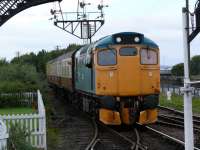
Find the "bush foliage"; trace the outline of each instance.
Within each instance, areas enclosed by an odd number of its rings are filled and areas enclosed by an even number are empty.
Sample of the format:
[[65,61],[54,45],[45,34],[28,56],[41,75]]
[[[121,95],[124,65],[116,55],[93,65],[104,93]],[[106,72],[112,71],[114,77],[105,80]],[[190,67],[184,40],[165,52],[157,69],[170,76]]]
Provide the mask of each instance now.
[[13,64],[10,64],[6,65],[0,66],[0,92],[3,93],[10,93],[25,92],[34,91],[39,88],[40,88],[39,80],[39,76],[34,67],[34,66],[29,65]]
[[16,124],[14,126],[12,125],[9,131],[8,147],[8,150],[36,150],[36,148],[33,148],[27,141],[26,143],[26,138],[32,133],[27,132],[26,129],[21,127],[20,125]]

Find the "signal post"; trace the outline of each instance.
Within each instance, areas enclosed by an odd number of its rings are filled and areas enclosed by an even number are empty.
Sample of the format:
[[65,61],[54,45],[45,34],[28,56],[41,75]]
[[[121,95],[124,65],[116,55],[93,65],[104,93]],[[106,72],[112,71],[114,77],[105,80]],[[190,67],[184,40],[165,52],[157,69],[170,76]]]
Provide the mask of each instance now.
[[200,81],[197,81],[191,82],[190,77],[190,44],[193,39],[197,36],[200,31],[200,0],[197,0],[197,1],[194,14],[195,14],[196,20],[196,25],[195,30],[192,26],[192,32],[190,35],[189,16],[189,0],[186,0],[186,7],[182,9],[183,19],[183,39],[184,59],[184,86],[182,89],[182,90],[184,94],[184,120],[185,140],[185,150],[193,150],[194,148],[194,143],[193,124],[192,104],[192,94],[193,88],[190,86],[193,84],[200,83]]

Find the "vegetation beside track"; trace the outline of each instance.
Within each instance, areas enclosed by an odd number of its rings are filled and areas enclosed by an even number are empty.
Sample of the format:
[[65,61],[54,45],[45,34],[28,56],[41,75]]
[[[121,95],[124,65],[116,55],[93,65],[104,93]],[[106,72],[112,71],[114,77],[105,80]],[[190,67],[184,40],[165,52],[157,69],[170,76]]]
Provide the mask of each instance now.
[[[173,95],[172,96],[171,100],[167,100],[167,98],[165,94],[161,93],[160,96],[160,105],[163,106],[173,108],[178,110],[183,111],[183,96]],[[193,98],[193,113],[200,114],[200,98]]]
[[0,111],[0,115],[7,115],[10,114],[8,115],[15,114],[28,114],[35,113],[35,110],[31,108],[23,107],[19,107],[21,108],[1,108]]
[[[0,114],[15,114],[30,113],[34,113],[34,110],[29,107],[22,108],[22,106],[19,106],[17,102],[19,98],[11,96],[6,98],[4,93],[14,93],[33,92],[40,88],[40,92],[41,91],[45,105],[47,117],[47,128],[48,149],[57,149],[58,135],[59,131],[56,129],[50,127],[51,122],[50,116],[52,112],[51,109],[52,107],[49,102],[48,89],[48,85],[46,79],[46,63],[51,60],[61,55],[66,52],[79,48],[81,46],[74,44],[68,46],[68,48],[60,50],[59,49],[48,52],[49,51],[43,50],[39,51],[37,54],[31,53],[15,57],[9,62],[5,59],[0,59],[0,94],[2,94],[0,97]],[[13,149],[20,150],[36,150],[29,145],[29,144],[24,142],[24,138],[25,138],[27,133],[23,132],[25,131],[12,130],[13,133],[10,133],[9,149]]]
[[17,124],[15,126],[11,126],[11,128],[9,132],[8,146],[8,150],[38,150],[38,149],[31,146],[26,140],[26,139],[29,135],[30,133],[25,130],[27,129],[23,128]]

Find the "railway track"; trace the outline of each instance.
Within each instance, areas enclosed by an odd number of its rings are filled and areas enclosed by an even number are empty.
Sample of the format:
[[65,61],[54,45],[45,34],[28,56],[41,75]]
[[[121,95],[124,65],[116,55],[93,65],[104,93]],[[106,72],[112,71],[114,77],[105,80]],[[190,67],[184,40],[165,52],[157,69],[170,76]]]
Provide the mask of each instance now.
[[[140,129],[140,133],[142,138],[141,139],[147,146],[150,145],[151,145],[149,150],[160,150],[158,149],[167,150],[184,150],[184,142],[180,140],[179,139],[169,135],[164,132],[152,127],[148,126],[143,126],[139,124],[138,125]],[[154,143],[152,142],[157,141],[157,145],[151,144],[151,142]],[[194,150],[200,150],[199,148],[195,147]],[[147,137],[151,136],[152,138],[150,139]]]
[[145,146],[141,144],[140,137],[138,132],[136,128],[132,129],[134,130],[128,131],[133,133],[134,137],[131,137],[131,138],[125,135],[126,132],[119,132],[105,125],[100,122],[96,122],[96,127],[97,125],[96,131],[93,138],[85,150],[145,150],[149,149]]
[[[132,128],[132,129],[126,132],[127,131],[116,131],[100,123],[97,124],[99,130],[98,133],[94,139],[93,138],[93,143],[91,147],[87,150],[91,149],[94,150],[119,150],[123,149],[124,150],[128,149],[135,150],[161,150],[159,149],[166,150],[184,150],[184,138],[183,140],[184,134],[183,130],[184,128],[184,117],[183,119],[184,114],[181,112],[171,109],[167,108],[163,108],[165,111],[165,113],[160,114],[158,123],[156,125],[148,126],[143,127],[145,126],[137,125],[139,126],[139,130],[135,129],[137,128]],[[200,117],[196,116],[193,117],[194,125],[195,141],[195,145],[194,150],[200,150]],[[175,136],[172,134],[167,134],[170,133],[168,132],[178,134]],[[167,110],[168,112],[167,114],[171,114],[166,116],[166,112]],[[159,128],[155,127],[155,126],[159,125]],[[158,129],[161,128],[163,129]]]
[[[177,127],[184,128],[184,118],[171,116],[169,115],[159,115],[158,118],[157,124],[165,124],[170,126],[174,126]],[[196,120],[193,121],[194,131],[195,131],[200,133],[200,122]]]
[[[56,113],[54,116],[54,121],[57,127],[61,129],[59,137],[59,147],[55,148],[58,150],[72,149],[89,150],[161,150],[159,149],[166,150],[184,150],[184,144],[183,140],[179,139],[179,138],[172,135],[168,135],[162,130],[153,127],[148,127],[140,126],[137,128],[131,127],[131,130],[123,131],[115,130],[111,127],[106,126],[102,123],[98,122],[90,117],[84,115],[81,111],[74,108],[71,104],[65,105],[57,101],[54,104],[54,108]],[[182,133],[182,129],[175,127],[174,131]],[[181,122],[181,119],[176,119],[175,117],[179,118],[175,115],[169,119],[177,120]],[[200,150],[196,147],[195,150]],[[182,126],[180,122],[179,126]],[[168,125],[162,125],[163,127]],[[170,131],[167,128],[166,131]],[[198,120],[196,123],[199,124]],[[55,119],[57,116],[57,120]]]
[[92,119],[85,116],[81,111],[77,109],[71,104],[66,104],[62,97],[56,97],[54,92],[51,93],[52,113],[51,118],[52,122],[47,126],[51,126],[50,128],[56,129],[58,133],[56,134],[58,143],[56,143],[56,147],[49,148],[47,149],[54,150],[52,149],[60,150],[64,150],[68,149],[75,150],[84,150],[87,146],[88,144],[91,140],[94,135],[93,136],[95,129],[95,124]]
[[133,135],[133,137],[128,137],[119,132],[116,131],[110,127],[106,126],[100,122],[97,121],[87,114],[79,110],[71,104],[63,104],[63,102],[62,97],[57,97],[55,101],[55,97],[54,96],[53,105],[54,109],[53,111],[54,113],[53,117],[54,123],[53,128],[59,128],[61,133],[58,138],[59,138],[59,146],[55,149],[60,150],[70,149],[91,150],[148,150],[140,143],[140,139],[138,131],[133,129],[130,131]]
[[[182,111],[179,111],[171,108],[160,106],[159,105],[159,109],[161,114],[165,114],[169,115],[169,114],[173,116],[178,116],[183,118],[184,114]],[[193,115],[193,120],[195,120],[200,121],[200,116],[197,116]]]
[[[158,132],[162,133],[167,136],[175,139],[180,143],[184,144],[184,116],[183,112],[182,112],[172,109],[160,106],[159,116],[158,117],[158,121],[154,124],[150,125],[147,127]],[[194,141],[196,148],[196,149],[200,148],[200,117],[196,116],[193,116],[194,130]]]
[[[184,113],[176,110],[165,107],[160,106],[159,117],[158,115],[158,120],[157,124],[165,124],[170,126],[181,127],[179,128],[184,128]],[[193,123],[194,131],[195,131],[200,133],[200,117],[197,116],[193,116]]]

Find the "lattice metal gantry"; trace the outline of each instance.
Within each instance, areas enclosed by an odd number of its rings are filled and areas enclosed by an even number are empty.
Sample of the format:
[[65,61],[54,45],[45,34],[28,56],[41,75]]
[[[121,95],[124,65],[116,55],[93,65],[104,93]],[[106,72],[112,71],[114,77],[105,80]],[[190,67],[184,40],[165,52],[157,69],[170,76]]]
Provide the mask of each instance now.
[[1,26],[12,17],[18,13],[28,8],[42,4],[49,3],[49,2],[60,1],[58,0],[0,0],[0,26]]

